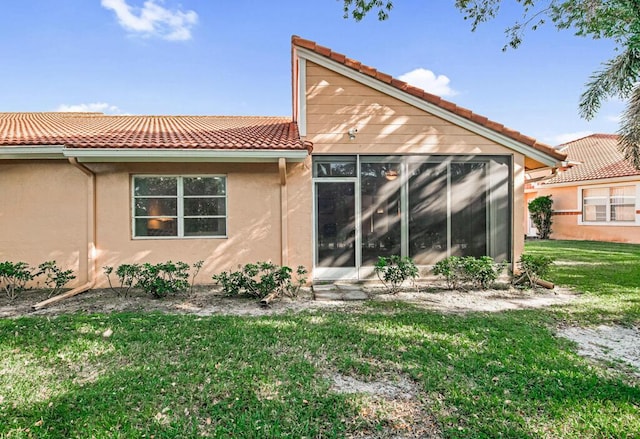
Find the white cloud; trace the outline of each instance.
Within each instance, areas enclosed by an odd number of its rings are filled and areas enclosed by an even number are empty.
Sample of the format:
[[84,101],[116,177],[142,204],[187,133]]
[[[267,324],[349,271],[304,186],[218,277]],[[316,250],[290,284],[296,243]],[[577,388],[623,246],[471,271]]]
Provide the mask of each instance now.
[[590,131],[578,131],[580,132],[563,133],[549,138],[549,143],[555,145],[559,145],[575,140],[591,135],[594,132]]
[[142,8],[134,7],[127,4],[126,0],[100,0],[103,7],[114,11],[121,26],[130,32],[142,34],[144,36],[155,36],[166,40],[175,41],[191,40],[191,28],[197,23],[198,17],[197,13],[193,11],[168,10],[159,4],[163,0],[148,0],[144,2]]
[[422,68],[418,68],[398,77],[399,79],[433,94],[443,97],[444,96],[453,96],[457,94],[457,92],[449,86],[450,80],[446,75],[435,75],[432,71]]
[[92,103],[78,104],[71,105],[63,104],[59,105],[55,111],[60,112],[97,112],[109,114],[122,114],[122,112],[117,106],[111,105],[107,103],[101,102]]

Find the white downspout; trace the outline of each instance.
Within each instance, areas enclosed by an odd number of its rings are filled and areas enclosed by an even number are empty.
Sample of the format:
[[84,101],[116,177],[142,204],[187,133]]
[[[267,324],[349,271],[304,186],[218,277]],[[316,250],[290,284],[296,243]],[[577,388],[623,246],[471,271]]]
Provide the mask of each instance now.
[[97,226],[96,221],[96,177],[95,173],[84,165],[78,162],[74,156],[68,159],[71,164],[89,177],[88,190],[87,223],[87,282],[84,284],[71,290],[33,305],[33,309],[37,310],[66,298],[74,296],[90,289],[95,285],[96,277],[96,247],[95,243]]
[[286,158],[279,158],[278,164],[280,180],[281,217],[281,265],[283,266],[288,265],[289,254],[288,253],[288,195],[287,190],[286,167]]

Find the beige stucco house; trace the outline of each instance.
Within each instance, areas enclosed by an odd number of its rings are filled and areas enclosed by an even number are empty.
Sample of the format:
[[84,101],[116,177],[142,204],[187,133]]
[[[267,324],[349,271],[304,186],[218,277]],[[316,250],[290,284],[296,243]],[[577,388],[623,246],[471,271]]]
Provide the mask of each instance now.
[[[558,150],[566,154],[570,166],[558,173],[552,178],[538,181],[526,186],[525,197],[527,202],[539,196],[551,195],[553,202],[553,222],[551,238],[555,239],[584,240],[636,243],[640,243],[640,171],[634,168],[618,149],[618,136],[611,134],[594,134],[559,146]],[[528,222],[527,226],[528,236],[536,236],[536,231],[527,215]]]
[[377,257],[394,254],[411,256],[420,266],[428,266],[449,255],[488,255],[513,262],[523,250],[525,172],[557,167],[565,155],[513,130],[307,40],[293,36],[292,41],[293,117],[113,116],[94,113],[0,113],[0,260],[25,261],[33,264],[52,259],[76,272],[78,289],[106,285],[101,266],[135,262],[206,261],[199,281],[206,282],[213,273],[260,260],[310,268],[312,279],[360,279],[368,276]]

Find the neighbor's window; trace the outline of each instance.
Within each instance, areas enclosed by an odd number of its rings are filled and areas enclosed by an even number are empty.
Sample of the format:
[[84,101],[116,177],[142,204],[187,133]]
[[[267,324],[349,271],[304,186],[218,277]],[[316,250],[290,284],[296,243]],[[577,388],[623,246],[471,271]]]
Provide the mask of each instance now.
[[133,176],[133,237],[226,237],[226,177],[222,176]]
[[635,186],[619,186],[615,187],[611,187],[583,189],[582,193],[583,201],[583,222],[631,222],[635,221],[635,212],[636,208],[635,197]]

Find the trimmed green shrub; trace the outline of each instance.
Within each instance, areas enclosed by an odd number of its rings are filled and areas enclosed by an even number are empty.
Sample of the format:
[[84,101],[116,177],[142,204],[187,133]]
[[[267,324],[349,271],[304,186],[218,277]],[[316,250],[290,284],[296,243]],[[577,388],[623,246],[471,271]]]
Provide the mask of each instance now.
[[374,268],[375,273],[385,286],[390,294],[398,294],[403,283],[408,280],[414,281],[419,275],[419,270],[411,258],[394,255],[387,258],[380,256]]
[[461,258],[456,256],[450,256],[436,263],[432,270],[434,274],[444,277],[447,287],[452,290],[460,289],[463,279],[463,271]]
[[[203,261],[199,261],[193,265],[195,271],[193,275],[190,275],[190,267],[187,263],[167,261],[167,262],[155,264],[146,263],[142,264],[121,264],[116,270],[116,275],[119,279],[120,285],[119,289],[114,288],[112,283],[111,276],[115,268],[108,266],[102,267],[108,280],[110,288],[116,292],[119,296],[123,294],[126,298],[132,289],[138,288],[155,298],[162,298],[170,294],[174,294],[188,290],[193,288],[193,284],[196,276],[203,264]],[[188,281],[191,277],[191,283]]]
[[190,266],[183,262],[175,262],[170,261],[162,263],[154,264],[146,263],[142,264],[137,275],[137,282],[136,286],[140,288],[146,293],[155,298],[162,298],[170,294],[175,294],[182,291],[186,291],[189,287],[189,272]]
[[522,254],[517,263],[517,267],[520,273],[518,277],[513,279],[513,284],[526,287],[537,287],[537,281],[547,274],[553,262],[553,258],[545,255]]
[[76,278],[72,270],[63,270],[58,267],[55,260],[42,263],[38,267],[39,271],[36,276],[44,275],[45,277],[44,283],[48,288],[48,298],[58,294],[68,282]]
[[0,281],[2,288],[11,302],[20,294],[26,290],[26,283],[34,279],[33,269],[26,262],[18,262],[14,263],[10,261],[0,262]]
[[492,257],[486,256],[477,257],[469,256],[463,257],[451,256],[436,263],[433,268],[433,273],[443,277],[449,289],[461,289],[468,286],[479,289],[487,289],[492,285],[506,266],[506,263],[495,263]]
[[470,256],[462,258],[462,262],[465,278],[470,283],[476,288],[481,289],[488,289],[495,281],[506,266],[506,263],[495,263],[492,257],[487,256],[475,257]]
[[120,286],[118,290],[114,288],[110,277],[113,272],[113,267],[109,266],[102,267],[107,277],[110,288],[120,297],[121,293],[124,297],[128,297],[130,290],[136,286],[137,282],[138,274],[140,270],[140,264],[122,264],[116,269],[116,274],[120,282]]
[[289,297],[293,297],[297,296],[299,289],[306,281],[307,270],[303,266],[299,266],[296,270],[296,278],[293,280],[293,269],[287,266],[279,266],[269,262],[258,262],[254,264],[238,265],[239,270],[235,271],[224,272],[211,276],[215,282],[222,286],[224,293],[231,296],[240,295],[247,295],[261,300],[266,298],[270,293],[274,297],[285,295]]

